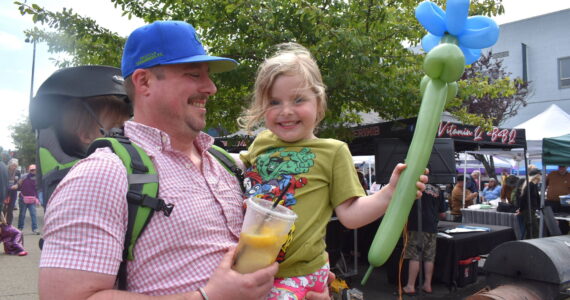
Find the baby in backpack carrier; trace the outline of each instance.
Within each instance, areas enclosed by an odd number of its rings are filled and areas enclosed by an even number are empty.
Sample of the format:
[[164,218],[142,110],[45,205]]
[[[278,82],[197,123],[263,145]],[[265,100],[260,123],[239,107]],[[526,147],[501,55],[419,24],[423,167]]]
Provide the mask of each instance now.
[[23,238],[22,234],[19,230],[12,226],[7,224],[2,214],[0,212],[0,240],[4,245],[4,251],[6,254],[13,255],[24,256],[28,254],[23,247]]

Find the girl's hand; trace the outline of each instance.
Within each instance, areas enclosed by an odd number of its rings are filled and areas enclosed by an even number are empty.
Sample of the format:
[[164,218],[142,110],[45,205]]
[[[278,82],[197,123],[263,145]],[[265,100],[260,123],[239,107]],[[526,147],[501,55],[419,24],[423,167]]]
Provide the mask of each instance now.
[[[394,169],[389,181],[388,185],[392,194],[395,190],[396,186],[401,174],[406,167],[406,164],[400,163],[399,162]],[[422,194],[426,187],[425,184],[428,183],[428,178],[427,174],[429,174],[429,169],[426,168],[424,174],[419,177],[419,181],[416,182],[416,186],[418,190],[416,194],[416,199],[417,199],[421,198]]]

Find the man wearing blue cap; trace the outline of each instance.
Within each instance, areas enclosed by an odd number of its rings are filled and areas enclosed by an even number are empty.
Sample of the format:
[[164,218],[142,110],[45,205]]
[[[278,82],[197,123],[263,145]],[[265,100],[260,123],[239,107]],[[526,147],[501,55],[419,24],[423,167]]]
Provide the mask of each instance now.
[[[121,68],[127,94],[133,103],[134,119],[125,123],[125,135],[142,148],[152,159],[159,177],[159,197],[176,206],[169,217],[155,213],[136,245],[133,254],[135,259],[127,263],[127,292],[114,290],[115,279],[122,259],[123,243],[128,217],[125,196],[128,190],[127,176],[124,165],[108,148],[100,149],[76,165],[64,179],[53,194],[46,214],[44,230],[46,238],[40,264],[40,296],[46,299],[124,298],[135,299],[158,296],[168,299],[264,299],[273,284],[273,277],[277,270],[276,264],[250,274],[240,274],[232,270],[234,250],[230,250],[237,244],[243,216],[242,200],[238,180],[225,170],[207,151],[213,143],[213,138],[200,131],[205,127],[206,105],[208,98],[216,93],[216,87],[210,78],[209,73],[230,71],[238,65],[233,59],[207,55],[192,25],[178,21],[159,21],[136,29],[129,37],[124,48]],[[314,299],[329,299],[327,294],[311,294]]]

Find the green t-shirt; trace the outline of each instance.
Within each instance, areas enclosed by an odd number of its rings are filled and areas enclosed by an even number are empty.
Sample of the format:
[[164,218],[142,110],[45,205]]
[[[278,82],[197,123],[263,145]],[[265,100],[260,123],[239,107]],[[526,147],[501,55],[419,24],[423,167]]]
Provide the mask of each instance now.
[[246,153],[239,155],[247,168],[245,176],[246,197],[258,197],[271,200],[279,196],[284,188],[288,188],[280,203],[296,212],[298,218],[291,233],[292,239],[281,252],[278,258],[280,265],[279,271],[276,276],[281,278],[305,275],[315,272],[326,263],[325,240],[326,226],[330,219],[334,208],[349,198],[365,196],[365,192],[359,182],[350,151],[345,143],[334,139],[318,139],[304,140],[294,143],[285,143],[268,130],[259,134]]

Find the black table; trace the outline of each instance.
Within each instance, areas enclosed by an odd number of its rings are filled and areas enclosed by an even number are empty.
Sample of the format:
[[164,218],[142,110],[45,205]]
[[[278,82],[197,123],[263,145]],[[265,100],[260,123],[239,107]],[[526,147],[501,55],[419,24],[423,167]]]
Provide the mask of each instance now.
[[[466,225],[481,226],[490,228],[491,232],[483,232],[461,233],[451,234],[453,238],[447,238],[438,236],[436,254],[434,274],[434,279],[447,285],[452,287],[457,285],[456,279],[459,271],[459,261],[468,258],[490,253],[493,248],[507,241],[516,240],[516,236],[512,227],[471,223]],[[441,231],[463,224],[444,221],[440,221],[437,228]]]
[[508,226],[513,228],[515,234],[518,239],[522,239],[520,230],[519,221],[516,214],[512,213],[501,212],[497,212],[495,207],[490,209],[461,209],[462,215],[462,222],[467,224],[468,223],[486,224],[493,225]]

